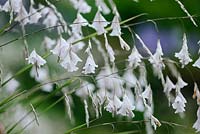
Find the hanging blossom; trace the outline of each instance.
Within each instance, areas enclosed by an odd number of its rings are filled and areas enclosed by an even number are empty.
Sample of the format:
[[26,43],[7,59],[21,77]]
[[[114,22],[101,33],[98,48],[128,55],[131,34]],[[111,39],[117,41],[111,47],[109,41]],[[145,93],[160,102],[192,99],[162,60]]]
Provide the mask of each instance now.
[[160,42],[160,40],[158,40],[157,43],[157,48],[155,53],[151,56],[150,55],[149,62],[152,64],[154,73],[159,76],[160,79],[163,75],[162,72],[162,71],[165,66],[163,62],[163,57],[162,59],[163,53],[162,48]]
[[148,85],[145,89],[143,93],[142,91],[141,97],[142,97],[145,108],[146,108],[144,114],[145,118],[150,119],[150,122],[154,129],[155,131],[158,125],[159,128],[161,125],[161,124],[157,118],[153,116],[153,102],[152,91],[150,85]]
[[105,42],[105,47],[107,51],[110,61],[113,63],[115,59],[115,55],[114,57],[115,54],[112,48],[108,42],[107,36],[105,32],[104,34]]
[[[42,68],[37,68],[34,66],[33,66],[30,72],[30,76],[36,80],[38,82],[43,83],[48,81],[49,79],[49,74],[48,69]],[[51,92],[53,89],[53,84],[51,83],[46,83],[42,85],[41,88],[43,91],[47,92]]]
[[84,18],[83,17],[80,13],[77,13],[77,16],[72,25],[71,26],[73,35],[74,34],[81,34],[82,36],[82,26],[87,26],[88,25],[88,21]]
[[169,106],[172,98],[172,97],[170,93],[172,90],[173,89],[177,88],[176,87],[167,75],[166,77],[166,81],[164,85],[164,90],[163,90],[167,97],[169,102]]
[[130,48],[129,45],[125,42],[121,36],[121,29],[119,21],[119,18],[116,14],[114,17],[111,25],[112,31],[110,34],[110,36],[117,36],[119,39],[120,44],[122,49],[126,49],[127,51],[131,49]]
[[142,61],[142,57],[143,58],[140,54],[135,46],[134,46],[131,53],[128,57],[129,66],[132,67],[137,68],[135,67],[139,66]]
[[106,4],[104,0],[95,0],[95,3],[98,8],[100,8],[104,15],[105,14],[109,14],[111,12],[109,8]]
[[93,24],[92,22],[91,27],[95,29],[98,35],[100,35],[104,33],[106,33],[105,27],[110,23],[101,15],[101,13],[99,9],[98,10],[93,20]]
[[132,69],[127,69],[124,74],[123,77],[124,83],[126,83],[126,89],[132,89],[130,88],[135,87],[137,80],[136,76],[134,75],[136,74],[134,74]]
[[[6,91],[10,93],[14,93],[20,85],[20,84],[17,80],[13,78],[13,79],[10,80],[5,86]],[[10,73],[6,75],[5,80],[6,81],[12,77],[12,73],[11,75]]]
[[187,44],[187,40],[186,35],[184,32],[183,39],[183,43],[182,48],[179,53],[175,53],[175,57],[179,59],[180,63],[182,64],[182,68],[184,68],[184,66],[188,64],[190,62],[192,62],[192,60],[189,56],[188,48]]
[[110,99],[108,97],[108,103],[105,107],[106,111],[111,112],[109,113],[113,113],[113,116],[116,112],[117,114],[117,112],[122,105],[122,103],[120,99],[115,95]]
[[83,13],[90,13],[91,9],[91,5],[90,7],[85,0],[69,0],[72,4],[73,6],[78,12]]
[[173,104],[172,103],[172,107],[176,110],[175,113],[181,113],[185,111],[185,103],[187,103],[186,99],[185,99],[180,90],[184,87],[188,85],[186,82],[184,82],[180,76],[178,76],[178,80],[176,84],[176,97]]
[[89,40],[88,48],[86,50],[87,55],[88,53],[88,58],[87,59],[84,67],[82,68],[84,69],[83,73],[86,74],[95,73],[95,68],[99,67],[98,66],[98,64],[97,66],[94,60],[93,56],[91,52],[92,46],[91,45],[91,41]]
[[188,102],[186,100],[180,91],[181,90],[176,91],[178,92],[175,99],[173,105],[172,103],[172,107],[176,110],[175,113],[181,113],[185,111],[185,105],[186,107],[185,103]]
[[47,49],[52,49],[53,47],[56,43],[56,41],[47,36],[45,36],[43,42],[42,43],[45,47]]
[[25,59],[28,60],[29,65],[30,64],[36,65],[37,68],[41,68],[39,67],[43,65],[46,64],[46,60],[41,57],[41,56],[36,53],[35,48],[31,53],[28,58]]
[[123,97],[123,101],[122,101],[120,109],[117,111],[117,114],[119,114],[123,116],[127,116],[133,118],[135,116],[133,112],[132,112],[135,108],[136,107],[132,105],[131,101],[127,95],[125,94]]
[[37,10],[33,7],[34,5],[35,4],[33,0],[31,0],[31,4],[29,14],[30,18],[29,16],[30,22],[28,22],[32,24],[33,23],[38,23],[39,20],[42,16],[41,12],[37,12]]
[[75,93],[75,94],[81,98],[86,99],[88,98],[90,92],[93,92],[95,89],[94,85],[86,81],[83,81],[80,86],[81,87],[77,89]]
[[6,11],[4,12],[8,12],[12,10],[14,10],[12,11],[16,13],[20,12],[21,5],[22,7],[23,5],[23,4],[22,0],[7,0],[5,4],[4,2],[4,4],[1,8],[1,10]]
[[61,61],[60,65],[69,71],[69,72],[73,72],[78,70],[77,63],[82,61],[74,51],[73,53],[72,47],[69,43],[65,42],[67,41],[61,37],[60,37],[58,41],[57,40],[57,44],[53,50],[51,50],[52,53],[58,56],[59,56],[59,57]]
[[28,17],[28,13],[25,8],[23,4],[23,2],[19,8],[19,12],[18,12],[16,17],[15,20],[16,21],[20,22],[20,24],[25,25],[29,23],[30,23],[30,21]]

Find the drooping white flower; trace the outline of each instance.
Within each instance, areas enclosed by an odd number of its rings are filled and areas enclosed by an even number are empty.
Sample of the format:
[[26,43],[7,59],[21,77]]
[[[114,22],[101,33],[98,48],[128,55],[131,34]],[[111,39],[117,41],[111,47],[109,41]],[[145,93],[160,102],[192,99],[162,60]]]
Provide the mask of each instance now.
[[53,50],[50,51],[53,53],[53,54],[58,56],[62,59],[64,59],[66,54],[66,50],[69,49],[69,45],[64,38],[60,37],[57,41],[57,44]]
[[112,29],[112,33],[111,31],[110,36],[121,36],[121,29],[118,16],[116,15],[115,15],[112,21],[111,27]]
[[112,97],[114,98],[108,99],[108,103],[105,107],[106,111],[113,113],[113,114],[117,112],[117,110],[121,107],[122,103],[120,99],[115,95]]
[[83,13],[89,13],[91,10],[91,6],[89,6],[85,0],[79,0],[74,6],[76,7],[74,8],[78,10],[78,12]]
[[198,133],[200,130],[200,106],[197,111],[197,119],[195,123],[193,124],[193,128],[195,128]]
[[176,87],[180,89],[188,85],[188,83],[184,82],[182,78],[179,76],[178,75],[178,80],[176,84]]
[[20,24],[25,25],[29,23],[30,21],[28,17],[28,13],[23,5],[23,3],[20,8],[19,12],[18,12],[16,17],[15,20],[16,21],[20,22]]
[[161,72],[162,70],[165,66],[163,62],[163,57],[162,59],[163,53],[162,48],[160,42],[160,40],[158,40],[157,43],[157,48],[155,53],[150,57],[149,62],[152,64],[155,71],[157,70],[158,74],[160,70]]
[[[36,80],[38,82],[43,83],[48,81],[49,79],[49,74],[47,69],[43,68],[37,68],[34,66],[33,66],[30,72],[30,76]],[[41,88],[43,91],[47,92],[51,92],[53,89],[53,84],[51,83],[46,83],[42,85]]]
[[106,32],[105,28],[109,23],[101,14],[99,10],[98,10],[93,20],[93,22],[91,26],[91,27],[95,29],[98,35],[100,35]]
[[178,91],[178,92],[175,99],[173,105],[172,103],[172,107],[176,110],[175,113],[181,113],[185,111],[185,105],[186,107],[185,103],[188,102],[186,100],[180,91]]
[[122,49],[126,49],[127,51],[131,49],[130,48],[129,45],[125,42],[121,36],[118,36],[120,43],[120,45]]
[[139,81],[141,87],[146,87],[147,85],[147,73],[145,65],[144,64],[140,66],[139,69],[139,73],[140,73],[138,81]]
[[151,106],[152,104],[152,91],[150,85],[149,85],[145,88],[144,92],[142,92],[141,96],[143,100],[145,107],[147,106]]
[[12,8],[13,12],[17,13],[21,11],[20,10],[23,5],[22,0],[7,0],[7,2],[3,5],[1,9],[6,12],[12,11],[11,10]]
[[[34,77],[37,82],[42,82],[46,80],[48,80],[48,73],[46,69],[42,68],[36,69],[37,68],[33,66],[30,72],[30,75],[33,79]],[[37,73],[36,71],[37,69]]]
[[[16,91],[20,84],[17,80],[13,78],[13,79],[10,80],[5,86],[6,91],[9,91],[7,92],[12,93]],[[7,80],[11,78],[12,76],[10,73],[6,75],[5,80]]]
[[84,99],[88,98],[89,97],[89,93],[94,91],[95,88],[94,85],[86,81],[83,81],[85,82],[81,82],[83,83],[81,84],[79,89],[76,90],[75,94],[80,97]]
[[131,53],[128,57],[129,66],[132,67],[136,68],[139,64],[140,66],[140,64],[142,60],[141,59],[143,58],[139,53],[136,47],[134,46]]
[[86,51],[88,55],[88,57],[86,61],[85,66],[82,68],[84,69],[83,73],[86,74],[95,73],[95,68],[99,67],[98,66],[98,64],[97,66],[94,60],[93,56],[91,52],[91,43],[89,39],[89,42],[88,47]]
[[173,89],[177,88],[176,87],[173,83],[169,78],[170,77],[166,76],[166,81],[164,85],[164,90],[163,90],[166,95],[168,99],[170,105],[171,100],[171,96],[170,93],[172,90]]
[[133,112],[132,112],[135,108],[135,106],[133,106],[130,100],[127,95],[124,95],[123,98],[123,100],[120,108],[117,112],[117,114],[119,114],[123,116],[127,116],[133,118],[135,116]]
[[182,64],[182,68],[184,68],[184,66],[188,64],[188,63],[193,61],[192,60],[189,56],[190,55],[188,51],[187,40],[186,35],[184,32],[183,39],[183,44],[181,49],[180,52],[176,53],[175,52],[175,57],[179,59],[180,63]]
[[132,87],[135,87],[137,80],[137,79],[132,70],[133,69],[127,69],[124,74],[123,76],[123,80],[124,79],[126,84],[126,88],[129,89]]
[[39,67],[43,65],[46,64],[46,60],[41,57],[41,56],[36,53],[35,48],[31,53],[28,58],[25,59],[28,60],[29,65],[30,64],[36,65],[36,67],[41,68]]
[[110,9],[109,8],[104,1],[105,0],[95,0],[95,3],[97,7],[101,9],[101,11],[105,14],[109,14],[110,13]]
[[45,17],[42,23],[47,27],[52,27],[57,25],[59,21],[58,17],[56,15],[52,9],[50,8],[45,9],[48,10],[48,13]]
[[82,28],[80,27],[85,26],[89,25],[88,24],[88,21],[84,18],[83,17],[80,13],[77,13],[77,16],[72,25],[71,24],[72,29],[72,33],[77,34],[81,34],[82,36]]
[[75,53],[69,48],[66,52],[66,55],[64,59],[62,60],[61,65],[63,67],[69,71],[69,72],[73,72],[78,70],[77,64],[78,62],[82,62],[82,60],[78,57],[79,56]]
[[164,91],[168,96],[169,94],[171,91],[171,90],[176,88],[176,87],[173,83],[169,78],[170,77],[166,76],[166,82],[164,86]]
[[28,22],[32,24],[33,23],[38,23],[39,20],[42,16],[41,12],[37,12],[37,10],[33,7],[34,3],[34,2],[35,1],[31,0],[31,4],[29,14],[30,18],[29,16],[30,19],[30,22]]
[[56,41],[52,39],[47,36],[45,36],[42,44],[44,44],[44,46],[48,49],[52,49],[53,47],[56,43]]
[[199,57],[192,66],[199,68],[200,68],[200,57]]
[[111,62],[114,62],[115,58],[114,54],[115,56],[115,54],[112,48],[108,42],[107,36],[105,32],[104,36],[105,40],[105,47],[107,51],[109,58]]

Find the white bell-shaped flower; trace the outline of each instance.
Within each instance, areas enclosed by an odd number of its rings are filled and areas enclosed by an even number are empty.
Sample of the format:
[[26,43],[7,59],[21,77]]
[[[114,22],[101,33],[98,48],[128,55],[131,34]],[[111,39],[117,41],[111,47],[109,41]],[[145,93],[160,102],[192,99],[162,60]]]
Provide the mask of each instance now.
[[173,104],[172,103],[172,107],[176,110],[175,113],[181,113],[185,111],[185,104],[187,101],[186,100],[180,91],[178,91],[177,95]]
[[187,40],[186,35],[184,32],[183,39],[183,43],[182,48],[179,53],[175,53],[175,57],[179,59],[180,63],[182,64],[182,68],[184,68],[184,66],[188,64],[188,63],[193,61],[192,60],[189,56],[190,55],[188,51]]
[[42,23],[47,27],[51,27],[56,26],[59,21],[58,17],[56,15],[52,9],[50,8],[45,9],[48,10],[48,13],[45,17]]
[[94,85],[86,81],[83,81],[80,86],[80,88],[76,90],[75,94],[80,97],[84,99],[88,98],[89,97],[89,93],[94,91],[95,88]]
[[30,18],[29,16],[30,20],[29,24],[30,22],[31,24],[34,23],[38,23],[39,20],[42,16],[40,12],[37,12],[37,11],[33,6],[32,4],[30,8],[29,14]]
[[163,89],[164,93],[167,95],[168,98],[170,96],[170,92],[173,91],[171,90],[176,88],[176,87],[173,83],[169,78],[170,77],[166,76],[166,81],[164,85],[164,91]]
[[149,62],[154,65],[152,66],[156,69],[159,69],[160,70],[165,67],[164,63],[163,62],[163,57],[162,59],[163,53],[162,48],[160,42],[160,40],[158,40],[157,43],[157,48],[155,53],[150,57]]
[[16,17],[15,20],[16,21],[20,22],[20,24],[25,25],[29,23],[30,21],[28,17],[28,13],[23,5],[23,3],[20,8],[19,12],[18,12]]
[[69,43],[67,43],[65,39],[61,37],[57,40],[57,44],[53,50],[50,50],[53,54],[58,56],[62,59],[64,59],[66,55],[66,53],[70,46]]
[[197,119],[195,123],[193,124],[193,128],[195,128],[198,133],[200,130],[200,106],[197,111]]
[[110,23],[108,22],[107,22],[105,18],[101,15],[100,11],[98,10],[93,20],[93,22],[91,26],[91,27],[95,29],[98,35],[100,35],[106,32],[105,27]]
[[[16,91],[20,84],[17,80],[13,78],[13,79],[10,80],[5,86],[6,91],[9,91],[7,92],[12,93]],[[12,76],[10,73],[6,75],[5,80],[5,81],[11,78]]]
[[192,66],[199,68],[200,68],[200,57],[199,57]]
[[98,8],[100,8],[104,15],[105,14],[109,14],[110,13],[110,9],[109,8],[104,1],[105,0],[95,0],[95,3]]
[[139,66],[142,61],[141,59],[143,58],[139,53],[136,47],[134,46],[131,53],[128,57],[129,66],[131,67],[135,67],[134,68],[138,66]]
[[123,116],[127,116],[133,118],[135,116],[133,112],[132,112],[135,108],[135,106],[133,106],[130,100],[127,95],[125,95],[123,96],[123,100],[121,106],[122,107],[118,110],[117,114],[119,114]]
[[35,48],[31,53],[28,58],[25,59],[28,60],[29,65],[30,64],[36,65],[36,67],[41,68],[39,67],[43,65],[46,64],[46,60],[41,57],[41,56],[36,53]]
[[82,60],[78,57],[79,56],[75,53],[69,48],[66,52],[66,55],[64,59],[62,60],[61,65],[63,67],[69,71],[69,72],[73,72],[78,70],[77,64],[78,62],[82,62]]
[[121,29],[118,16],[116,15],[115,15],[112,21],[111,27],[112,29],[112,33],[111,31],[110,36],[121,36]]
[[176,84],[176,87],[180,89],[188,85],[189,84],[184,81],[183,80],[180,76],[178,76],[178,80]]
[[150,106],[151,108],[152,102],[152,91],[150,85],[149,85],[145,88],[144,92],[142,92],[141,96],[143,100],[145,107],[148,106]]
[[114,98],[108,99],[108,103],[105,107],[106,111],[110,112],[111,113],[115,114],[117,111],[122,105],[122,103],[120,99],[115,95],[112,97]]
[[88,24],[88,21],[84,18],[83,17],[80,13],[77,13],[77,16],[72,25],[71,24],[72,29],[72,33],[77,34],[82,34],[82,28],[80,27],[85,26],[89,25]]
[[98,66],[98,64],[97,66],[94,60],[93,56],[91,52],[91,43],[89,39],[89,42],[88,47],[86,51],[88,55],[85,65],[83,68],[84,69],[83,73],[86,74],[95,73],[95,68],[99,67]]
[[136,76],[134,74],[132,69],[127,69],[124,74],[123,77],[124,80],[126,84],[126,88],[129,89],[132,87],[135,87],[137,80]]
[[53,47],[56,43],[56,41],[52,39],[47,36],[45,36],[42,44],[44,44],[45,48],[50,49],[54,48]]
[[[91,10],[91,6],[89,6],[87,2],[84,0],[78,0],[80,1],[76,2],[74,6],[76,10],[77,8],[78,12],[83,13],[89,13]],[[76,0],[71,0],[74,1]]]
[[23,5],[23,4],[22,0],[7,0],[7,2],[2,6],[1,10],[5,11],[6,12],[12,11],[11,10],[12,8],[13,12],[17,13],[21,11],[20,10]]

